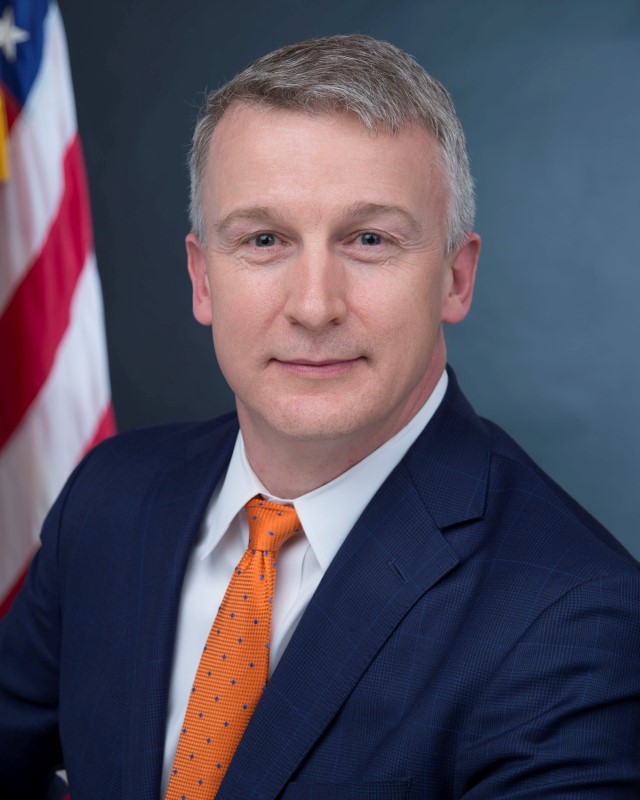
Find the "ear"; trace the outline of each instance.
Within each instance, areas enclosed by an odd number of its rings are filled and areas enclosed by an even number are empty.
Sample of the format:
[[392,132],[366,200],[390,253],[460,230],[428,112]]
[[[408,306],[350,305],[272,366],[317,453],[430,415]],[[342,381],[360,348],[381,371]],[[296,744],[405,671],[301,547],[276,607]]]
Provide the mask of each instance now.
[[189,233],[185,240],[189,275],[192,283],[192,308],[195,319],[201,324],[208,326],[212,325],[211,292],[207,271],[207,264],[206,253],[194,233]]
[[462,321],[466,317],[471,305],[477,266],[480,252],[481,240],[477,233],[470,233],[462,245],[453,256],[447,267],[447,278],[446,282],[447,294],[444,300],[442,312],[442,321],[451,324],[455,324]]

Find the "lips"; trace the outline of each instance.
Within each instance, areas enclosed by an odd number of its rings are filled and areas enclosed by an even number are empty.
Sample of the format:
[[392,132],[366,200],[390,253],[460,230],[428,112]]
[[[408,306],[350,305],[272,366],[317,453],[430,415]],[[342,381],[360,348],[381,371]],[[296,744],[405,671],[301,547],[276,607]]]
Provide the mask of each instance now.
[[352,369],[362,361],[362,357],[356,357],[351,359],[337,359],[333,358],[319,359],[296,358],[286,359],[273,359],[274,363],[286,371],[291,373],[310,377],[321,376],[329,377],[343,374]]
[[350,363],[358,360],[358,358],[348,359],[302,359],[294,358],[290,359],[282,360],[281,363],[305,366],[320,367],[333,365]]

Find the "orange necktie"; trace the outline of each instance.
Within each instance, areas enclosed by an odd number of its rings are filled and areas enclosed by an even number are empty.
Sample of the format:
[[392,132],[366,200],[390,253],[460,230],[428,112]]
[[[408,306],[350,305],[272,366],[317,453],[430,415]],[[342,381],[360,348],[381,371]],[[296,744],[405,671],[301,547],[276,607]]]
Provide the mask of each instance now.
[[208,637],[193,684],[166,795],[166,800],[213,800],[268,679],[271,615],[271,610],[275,587],[277,552],[286,540],[302,529],[295,508],[268,502],[257,496],[245,506],[250,528],[249,547],[234,571]]

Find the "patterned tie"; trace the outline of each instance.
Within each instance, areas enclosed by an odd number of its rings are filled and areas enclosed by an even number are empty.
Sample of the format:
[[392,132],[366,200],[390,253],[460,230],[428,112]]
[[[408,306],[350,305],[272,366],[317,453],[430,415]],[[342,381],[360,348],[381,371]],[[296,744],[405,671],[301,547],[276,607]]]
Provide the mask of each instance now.
[[276,574],[275,556],[286,540],[302,529],[295,508],[268,502],[257,496],[245,506],[250,528],[249,546],[233,574],[207,640],[193,684],[165,800],[213,800],[268,679],[271,616]]

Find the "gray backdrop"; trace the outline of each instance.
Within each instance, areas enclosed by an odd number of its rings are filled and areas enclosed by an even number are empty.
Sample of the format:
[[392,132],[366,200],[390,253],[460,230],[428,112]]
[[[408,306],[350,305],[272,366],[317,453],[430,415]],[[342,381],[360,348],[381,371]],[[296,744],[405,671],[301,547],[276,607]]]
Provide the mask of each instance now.
[[187,182],[184,164],[192,126],[203,89],[221,84],[251,60],[276,46],[313,35],[360,32],[387,39],[410,52],[451,91],[467,133],[479,205],[477,228],[484,241],[475,305],[468,321],[448,332],[452,365],[478,411],[504,426],[558,482],[603,522],[639,557],[640,429],[636,419],[640,394],[637,239],[640,177],[640,1],[634,0],[327,0],[322,4],[275,0],[223,4],[193,0],[113,0],[109,3],[59,0],[66,26],[92,198],[98,261],[103,283],[114,402],[120,428],[213,415],[229,409],[233,401],[214,363],[210,335],[192,320],[183,244],[186,227]]

